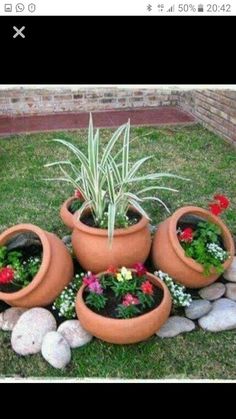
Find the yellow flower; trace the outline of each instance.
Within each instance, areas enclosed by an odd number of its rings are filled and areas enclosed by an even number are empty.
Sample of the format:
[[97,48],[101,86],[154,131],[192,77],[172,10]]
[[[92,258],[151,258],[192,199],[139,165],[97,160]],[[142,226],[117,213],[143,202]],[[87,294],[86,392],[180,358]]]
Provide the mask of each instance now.
[[128,271],[125,267],[122,267],[121,272],[117,274],[117,280],[121,282],[125,281],[123,280],[128,280],[132,279],[132,273],[129,269]]

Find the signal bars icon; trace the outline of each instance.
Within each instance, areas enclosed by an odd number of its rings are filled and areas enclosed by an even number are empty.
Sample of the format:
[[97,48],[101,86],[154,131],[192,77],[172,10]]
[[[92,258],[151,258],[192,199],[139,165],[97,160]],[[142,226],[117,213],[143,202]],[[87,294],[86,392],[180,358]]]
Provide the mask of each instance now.
[[172,14],[175,10],[175,5],[173,5],[166,11],[168,12],[172,12]]

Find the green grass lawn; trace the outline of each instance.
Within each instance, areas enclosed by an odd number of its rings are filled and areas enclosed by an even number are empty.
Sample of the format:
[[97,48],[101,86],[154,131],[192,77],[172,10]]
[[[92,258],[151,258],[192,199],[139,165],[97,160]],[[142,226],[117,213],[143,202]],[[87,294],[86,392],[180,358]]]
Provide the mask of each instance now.
[[[118,346],[105,343],[95,339],[86,346],[72,351],[72,361],[64,371],[55,370],[44,361],[40,354],[21,358],[10,349],[10,333],[0,331],[0,375],[9,377],[85,377],[143,379],[183,378],[202,379],[236,379],[236,353],[234,349],[236,342],[236,332],[207,333],[197,329],[196,331],[170,339],[161,339],[155,336],[146,342],[134,345]],[[163,179],[162,185],[171,186],[179,190],[178,194],[164,191],[159,195],[167,204],[172,212],[179,207],[188,204],[206,207],[216,192],[225,194],[231,199],[231,206],[222,217],[235,235],[236,231],[236,150],[219,137],[198,125],[186,127],[174,127],[159,129],[150,127],[133,128],[131,132],[133,140],[131,154],[133,160],[148,155],[153,155],[153,159],[147,162],[146,167],[148,171],[169,172],[181,175],[192,179],[188,183],[174,179]],[[86,147],[87,135],[86,129],[72,132],[48,133],[21,135],[0,139],[0,232],[16,223],[32,223],[57,234],[61,237],[69,232],[59,219],[59,208],[63,201],[74,192],[68,184],[46,182],[42,178],[55,176],[55,171],[51,168],[44,169],[44,164],[71,156],[63,146],[50,142],[54,138],[70,139],[84,151]],[[166,211],[155,202],[146,206],[154,225],[167,217]],[[102,130],[101,134],[105,144],[112,130]]]

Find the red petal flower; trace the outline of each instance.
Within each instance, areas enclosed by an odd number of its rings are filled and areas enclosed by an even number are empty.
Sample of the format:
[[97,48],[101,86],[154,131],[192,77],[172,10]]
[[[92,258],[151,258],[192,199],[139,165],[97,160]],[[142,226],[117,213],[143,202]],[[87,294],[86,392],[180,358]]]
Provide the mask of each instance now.
[[78,188],[76,191],[75,189],[74,196],[74,197],[82,201],[84,201],[84,197],[80,190]]
[[141,289],[144,294],[153,295],[153,285],[147,280],[148,281],[143,282],[141,286]]
[[14,278],[14,271],[10,268],[9,267],[5,267],[0,270],[0,283],[2,284],[6,284],[12,282]]
[[218,203],[222,210],[223,209],[227,209],[230,203],[229,199],[224,195],[216,194],[214,197],[215,200],[219,202]]
[[222,213],[222,209],[219,204],[215,203],[210,203],[209,206],[210,210],[212,214],[217,216],[221,214]]
[[107,268],[107,273],[116,274],[117,272],[117,268],[115,266],[111,265]]
[[180,233],[179,238],[180,241],[188,243],[191,243],[193,239],[193,229],[191,228],[187,228],[185,229]]
[[147,270],[143,264],[138,262],[139,263],[135,263],[133,266],[133,269],[135,269],[137,273],[137,277],[138,275],[139,277],[145,275],[147,272]]

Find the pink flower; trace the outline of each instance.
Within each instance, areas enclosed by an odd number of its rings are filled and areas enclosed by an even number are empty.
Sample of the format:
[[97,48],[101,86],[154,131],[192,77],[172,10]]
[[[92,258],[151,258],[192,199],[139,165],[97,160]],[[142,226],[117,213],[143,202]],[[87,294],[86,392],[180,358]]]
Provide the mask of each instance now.
[[78,188],[76,191],[75,189],[74,196],[74,197],[80,200],[80,201],[84,201],[84,197],[80,190]]
[[137,277],[138,275],[139,277],[145,275],[147,273],[147,269],[145,267],[142,263],[137,262],[137,264],[136,262],[133,266],[133,269],[135,269],[137,273]]
[[123,299],[122,305],[127,307],[127,306],[139,304],[140,302],[138,298],[129,293],[125,295]]
[[93,274],[90,272],[88,272],[87,275],[84,276],[83,280],[83,284],[87,286],[88,286],[94,282],[99,281],[97,276]]
[[102,286],[101,285],[98,280],[95,281],[90,283],[88,286],[90,292],[98,294],[102,294],[103,292]]

